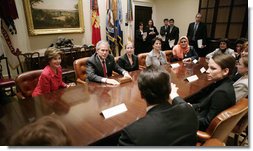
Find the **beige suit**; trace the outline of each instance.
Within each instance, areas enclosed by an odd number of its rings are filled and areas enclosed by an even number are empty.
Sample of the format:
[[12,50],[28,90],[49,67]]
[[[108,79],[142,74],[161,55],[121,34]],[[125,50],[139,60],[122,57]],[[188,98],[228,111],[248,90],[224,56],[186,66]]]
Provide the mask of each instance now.
[[240,100],[240,99],[248,96],[248,75],[245,75],[243,76],[239,79],[233,84],[235,92],[236,97],[236,101]]

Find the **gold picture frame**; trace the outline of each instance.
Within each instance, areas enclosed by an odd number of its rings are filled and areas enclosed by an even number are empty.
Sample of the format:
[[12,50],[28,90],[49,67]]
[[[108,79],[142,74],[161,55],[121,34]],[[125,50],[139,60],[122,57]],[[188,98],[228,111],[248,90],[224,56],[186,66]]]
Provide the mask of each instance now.
[[72,33],[80,33],[84,32],[84,24],[83,13],[82,0],[23,0],[23,2],[25,10],[28,31],[30,36],[41,35],[51,34]]

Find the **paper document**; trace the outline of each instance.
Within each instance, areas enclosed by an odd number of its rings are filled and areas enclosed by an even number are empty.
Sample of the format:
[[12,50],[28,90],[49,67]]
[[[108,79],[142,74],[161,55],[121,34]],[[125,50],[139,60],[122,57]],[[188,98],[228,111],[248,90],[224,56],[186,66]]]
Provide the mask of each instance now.
[[178,63],[173,63],[175,64],[170,64],[172,68],[176,68],[180,66],[180,64]]
[[127,111],[127,108],[125,104],[123,103],[121,104],[120,104],[116,106],[112,107],[102,111],[102,113],[105,119],[109,118],[113,116],[121,113]]
[[195,75],[185,78],[190,82],[197,80],[198,80],[198,79],[197,75]]
[[204,40],[201,39],[197,40],[198,49],[199,48],[201,48],[203,44],[203,41]]
[[142,36],[143,40],[145,40],[147,36],[147,32],[144,32]]
[[176,39],[171,39],[173,40],[168,40],[170,48],[171,47],[172,48],[174,46],[175,40]]
[[201,74],[202,73],[206,72],[206,70],[203,66],[200,70]]

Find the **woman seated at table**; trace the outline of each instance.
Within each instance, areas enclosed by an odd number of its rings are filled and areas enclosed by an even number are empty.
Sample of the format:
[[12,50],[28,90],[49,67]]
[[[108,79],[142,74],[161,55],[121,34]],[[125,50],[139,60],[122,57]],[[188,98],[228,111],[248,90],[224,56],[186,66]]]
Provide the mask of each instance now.
[[32,96],[37,96],[43,94],[48,93],[52,91],[58,90],[60,88],[66,88],[70,86],[70,85],[65,84],[62,80],[62,76],[61,59],[62,52],[58,49],[53,47],[49,47],[45,52],[44,56],[48,64],[43,70],[41,75],[40,75],[38,83],[32,94]]
[[224,110],[234,105],[236,101],[234,88],[233,87],[233,82],[229,77],[230,75],[233,71],[235,67],[235,62],[236,62],[234,57],[230,55],[226,55],[222,53],[215,53],[210,59],[208,64],[207,77],[208,80],[211,80],[215,83],[212,85],[213,89],[209,95],[207,95],[203,96],[200,100],[197,101],[200,102],[192,105],[194,107],[198,114],[199,124],[199,130],[205,131],[214,117]]
[[162,41],[162,39],[158,37],[155,37],[152,41],[152,45],[153,49],[147,54],[146,61],[146,66],[155,65],[157,66],[169,63],[167,61],[165,52],[161,51]]
[[234,50],[230,48],[229,47],[229,40],[225,38],[223,40],[222,38],[219,42],[219,48],[216,49],[212,52],[206,55],[206,58],[209,59],[216,53],[219,52],[224,54],[228,54],[234,56],[232,57],[236,57],[235,54]]
[[172,49],[173,54],[173,58],[171,59],[172,63],[173,61],[177,61],[182,60],[184,62],[190,62],[194,60],[195,59],[199,60],[198,59],[198,55],[195,50],[194,47],[189,45],[189,42],[187,37],[185,36],[181,36],[179,40],[177,45],[173,47],[173,51]]
[[239,63],[237,65],[237,71],[241,76],[242,74],[241,78],[240,78],[233,84],[235,92],[236,97],[236,101],[240,100],[240,99],[248,96],[248,56],[246,55],[247,56],[243,56],[239,59]]
[[119,66],[128,71],[132,71],[137,70],[139,69],[138,58],[135,54],[134,56],[134,47],[132,42],[128,42],[125,46],[126,53],[122,56],[119,58],[118,63]]

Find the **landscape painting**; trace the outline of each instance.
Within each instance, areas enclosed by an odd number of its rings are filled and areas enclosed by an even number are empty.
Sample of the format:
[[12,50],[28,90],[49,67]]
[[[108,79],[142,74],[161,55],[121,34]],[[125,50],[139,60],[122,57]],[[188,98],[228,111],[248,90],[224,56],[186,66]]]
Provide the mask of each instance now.
[[28,30],[30,35],[52,34],[63,33],[71,33],[82,32],[84,31],[83,22],[83,17],[82,0],[24,0],[24,3],[26,15],[28,26]]

